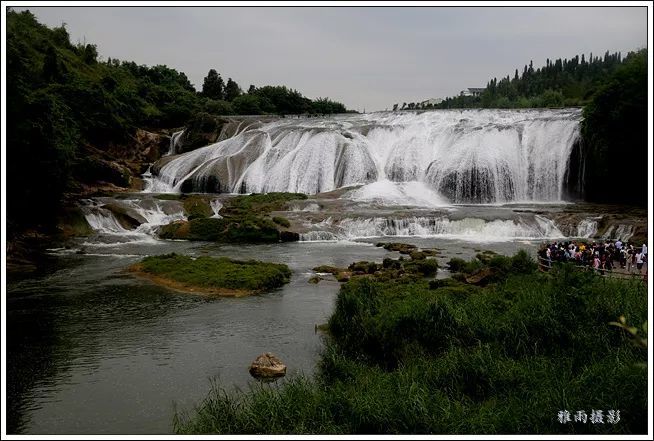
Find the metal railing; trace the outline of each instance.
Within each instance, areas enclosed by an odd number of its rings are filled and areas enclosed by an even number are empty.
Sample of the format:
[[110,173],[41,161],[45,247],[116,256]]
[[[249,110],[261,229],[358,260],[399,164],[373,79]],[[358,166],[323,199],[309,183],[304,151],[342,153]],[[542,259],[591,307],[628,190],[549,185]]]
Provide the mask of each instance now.
[[[599,268],[595,268],[589,265],[581,265],[575,264],[575,268],[585,271],[591,271],[601,276],[626,279],[641,278],[646,282],[647,280],[647,267],[645,262],[645,272],[643,273],[636,269],[635,272],[630,272],[614,270],[610,270]],[[538,270],[542,272],[549,272],[555,263],[564,263],[559,261],[551,260],[538,256]],[[574,262],[568,261],[569,264]],[[635,265],[631,267],[635,269]]]

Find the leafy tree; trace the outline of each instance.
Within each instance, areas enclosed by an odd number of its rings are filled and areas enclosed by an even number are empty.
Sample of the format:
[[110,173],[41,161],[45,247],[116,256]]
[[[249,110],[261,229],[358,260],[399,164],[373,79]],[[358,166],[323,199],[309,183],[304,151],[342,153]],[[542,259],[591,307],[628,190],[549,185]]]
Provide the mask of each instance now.
[[202,95],[208,98],[216,100],[221,100],[225,97],[224,90],[224,83],[221,77],[215,69],[210,69],[207,76],[204,79],[202,89]]
[[236,98],[242,94],[242,92],[240,88],[236,82],[232,80],[233,79],[229,77],[224,89],[224,99],[227,101],[232,101]]
[[256,87],[254,85],[250,85],[246,93],[251,95],[256,93]]
[[346,109],[344,105],[338,102],[333,101],[327,98],[318,98],[312,102],[311,108],[311,112],[315,114],[324,114],[345,113]]
[[204,111],[210,114],[217,115],[230,115],[234,114],[234,109],[232,103],[222,100],[217,100],[207,99],[204,105]]
[[258,96],[254,95],[241,95],[233,100],[232,103],[233,108],[236,114],[241,115],[256,115],[264,113],[261,107],[261,100]]
[[81,51],[82,51],[82,59],[85,63],[90,65],[96,63],[98,54],[96,45],[86,44]]

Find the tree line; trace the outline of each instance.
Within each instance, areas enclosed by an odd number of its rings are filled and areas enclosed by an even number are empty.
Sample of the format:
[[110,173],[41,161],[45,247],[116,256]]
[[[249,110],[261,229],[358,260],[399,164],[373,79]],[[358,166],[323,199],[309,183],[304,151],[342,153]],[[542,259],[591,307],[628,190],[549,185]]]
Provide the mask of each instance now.
[[283,86],[272,86],[256,87],[251,84],[245,94],[236,81],[229,77],[226,84],[220,74],[212,68],[204,79],[201,94],[205,99],[204,110],[208,113],[227,115],[296,114],[323,114],[346,113],[347,109],[343,104],[326,98],[319,98],[314,100],[304,97],[299,91]]
[[513,74],[499,79],[495,78],[488,81],[484,90],[479,96],[471,96],[463,94],[445,98],[440,104],[403,103],[401,107],[395,103],[393,110],[469,108],[529,108],[585,106],[591,102],[594,93],[609,80],[612,74],[630,58],[644,51],[644,49],[639,52],[630,52],[624,59],[620,52],[611,53],[607,50],[602,57],[590,53],[588,57],[583,54],[570,58],[547,59],[545,66],[535,69],[532,60],[520,71],[516,68]]

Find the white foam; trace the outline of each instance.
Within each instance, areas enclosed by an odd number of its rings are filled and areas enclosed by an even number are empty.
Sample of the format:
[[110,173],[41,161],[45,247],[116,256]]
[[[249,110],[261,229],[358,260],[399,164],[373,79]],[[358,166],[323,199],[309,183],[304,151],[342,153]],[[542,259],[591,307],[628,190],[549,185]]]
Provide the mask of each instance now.
[[347,218],[337,222],[322,222],[313,226],[314,230],[301,235],[301,239],[305,241],[329,239],[333,237],[340,240],[352,240],[375,237],[402,237],[447,238],[477,242],[498,242],[520,240],[534,240],[560,238],[565,237],[551,220],[535,215],[532,220],[525,219],[488,221],[477,218],[466,218],[458,220],[451,220],[445,217],[371,218]]
[[417,181],[403,182],[393,182],[389,180],[383,180],[368,184],[344,194],[345,198],[363,202],[370,202],[386,206],[405,206],[426,207],[433,208],[450,206],[448,200],[431,188],[426,183]]

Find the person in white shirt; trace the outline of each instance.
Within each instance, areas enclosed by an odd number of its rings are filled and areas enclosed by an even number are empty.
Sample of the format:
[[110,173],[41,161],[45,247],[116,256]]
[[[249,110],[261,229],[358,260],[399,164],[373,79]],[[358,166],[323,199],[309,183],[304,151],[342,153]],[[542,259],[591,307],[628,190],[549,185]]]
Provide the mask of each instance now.
[[644,253],[640,252],[636,254],[636,265],[639,271],[639,273],[642,269],[643,265],[643,254]]

